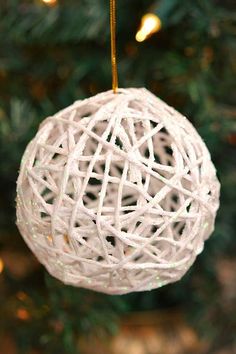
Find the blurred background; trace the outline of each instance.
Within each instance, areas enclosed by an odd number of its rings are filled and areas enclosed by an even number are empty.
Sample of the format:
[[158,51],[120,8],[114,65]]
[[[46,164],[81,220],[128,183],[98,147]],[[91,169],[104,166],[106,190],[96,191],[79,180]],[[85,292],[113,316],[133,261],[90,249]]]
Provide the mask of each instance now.
[[[34,135],[40,122],[45,118],[77,100],[111,88],[109,15],[109,0],[0,0],[0,239],[0,354],[212,354],[236,354],[236,243],[235,239],[236,219],[236,115],[234,83],[236,67],[235,62],[236,7],[234,0],[118,0],[118,53],[120,87],[144,86],[184,114],[188,116],[205,141],[212,155],[221,183],[221,207],[218,214],[215,232],[206,244],[205,249],[187,275],[179,282],[154,291],[120,296],[108,296],[63,285],[49,276],[25,245],[15,226],[15,185],[21,157],[27,143]],[[144,15],[149,13],[155,15],[149,23]]]

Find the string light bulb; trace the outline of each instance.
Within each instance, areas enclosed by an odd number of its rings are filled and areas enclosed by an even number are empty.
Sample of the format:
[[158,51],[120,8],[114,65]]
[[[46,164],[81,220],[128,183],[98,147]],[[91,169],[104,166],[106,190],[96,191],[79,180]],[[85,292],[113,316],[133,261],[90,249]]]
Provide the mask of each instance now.
[[2,259],[0,257],[0,272],[1,274],[4,268],[4,263]]
[[50,6],[51,6],[55,5],[57,1],[58,0],[43,0],[41,1]]
[[28,311],[24,308],[18,308],[16,312],[16,317],[21,320],[25,321],[29,319],[30,317],[30,315]]
[[161,22],[160,18],[156,15],[151,13],[148,13],[143,16],[141,20],[141,25],[139,30],[137,31],[136,36],[136,41],[141,42],[142,42],[152,35],[160,30],[162,25]]

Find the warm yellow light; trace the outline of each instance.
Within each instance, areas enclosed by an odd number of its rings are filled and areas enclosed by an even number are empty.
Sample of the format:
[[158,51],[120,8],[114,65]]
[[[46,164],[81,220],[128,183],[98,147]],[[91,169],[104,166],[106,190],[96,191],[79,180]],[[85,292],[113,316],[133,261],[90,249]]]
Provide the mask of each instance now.
[[49,5],[53,5],[56,4],[57,0],[42,0],[45,4]]
[[30,318],[30,314],[29,313],[26,309],[22,308],[18,308],[20,309],[17,309],[16,316],[18,319],[23,320],[28,320]]
[[154,33],[159,31],[161,27],[161,21],[159,17],[157,15],[149,13],[149,14],[144,15],[141,20],[141,24],[140,28],[136,34],[136,37],[135,37],[138,42],[142,42],[143,41],[148,37]]
[[4,264],[2,259],[0,257],[0,272],[1,274],[4,268]]

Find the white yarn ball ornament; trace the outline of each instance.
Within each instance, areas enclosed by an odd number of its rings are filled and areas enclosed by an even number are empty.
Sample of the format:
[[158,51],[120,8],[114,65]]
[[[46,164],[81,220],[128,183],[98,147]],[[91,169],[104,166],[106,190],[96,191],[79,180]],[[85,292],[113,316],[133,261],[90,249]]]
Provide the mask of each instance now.
[[42,264],[46,267],[50,274],[67,284],[91,289],[110,294],[120,294],[157,288],[180,279],[190,267],[199,253],[203,250],[204,242],[213,231],[216,212],[219,204],[219,183],[206,146],[190,122],[182,115],[145,89],[131,89],[119,89],[117,95],[110,91],[77,102],[44,121],[34,139],[29,143],[22,160],[17,186],[17,223],[20,231],[26,242]]

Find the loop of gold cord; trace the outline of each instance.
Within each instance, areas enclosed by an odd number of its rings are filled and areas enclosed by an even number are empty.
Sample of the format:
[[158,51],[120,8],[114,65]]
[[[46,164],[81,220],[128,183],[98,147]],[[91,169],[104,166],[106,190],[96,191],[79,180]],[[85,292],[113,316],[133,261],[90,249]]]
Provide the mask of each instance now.
[[117,66],[116,47],[116,0],[110,0],[110,23],[111,43],[111,56],[112,76],[112,88],[114,93],[116,93],[118,88],[118,79]]

